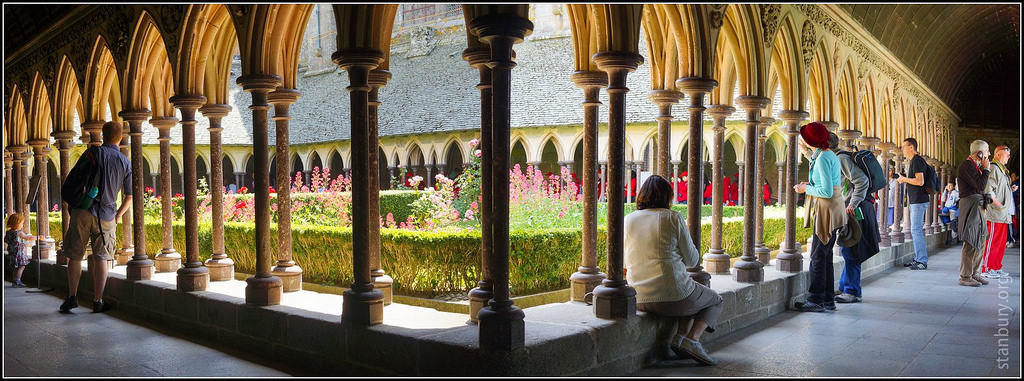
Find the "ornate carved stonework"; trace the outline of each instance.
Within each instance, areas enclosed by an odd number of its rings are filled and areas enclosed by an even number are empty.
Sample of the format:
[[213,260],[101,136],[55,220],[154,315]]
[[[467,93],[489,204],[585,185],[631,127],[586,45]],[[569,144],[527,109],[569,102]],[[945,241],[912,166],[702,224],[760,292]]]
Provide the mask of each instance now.
[[406,54],[406,57],[416,57],[428,55],[433,49],[436,43],[435,32],[434,28],[427,26],[422,26],[414,29],[409,33],[410,37],[410,44],[409,49]]
[[721,27],[723,23],[724,17],[724,12],[719,9],[712,9],[710,13],[710,21],[712,28],[716,29]]
[[809,21],[805,21],[802,27],[801,36],[801,52],[805,71],[808,70],[813,59],[815,42],[816,42],[816,32],[813,24]]
[[161,25],[162,29],[163,40],[165,44],[170,62],[176,62],[177,55],[180,42],[178,40],[183,23],[185,9],[180,5],[161,5],[158,14],[160,17],[159,21]]
[[763,41],[767,49],[770,49],[775,39],[779,24],[779,16],[781,9],[781,5],[777,4],[762,4],[760,5],[763,36]]

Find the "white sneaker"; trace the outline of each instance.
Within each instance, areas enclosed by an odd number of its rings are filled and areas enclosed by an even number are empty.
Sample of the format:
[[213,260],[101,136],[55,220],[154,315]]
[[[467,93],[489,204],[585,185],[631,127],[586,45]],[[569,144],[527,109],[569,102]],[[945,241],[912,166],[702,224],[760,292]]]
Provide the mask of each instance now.
[[990,270],[983,273],[981,275],[985,277],[985,278],[994,279],[1002,277],[997,271],[998,270],[991,270],[990,268]]
[[989,271],[993,271],[1000,277],[1005,278],[1009,278],[1010,276],[1010,274],[1000,269],[1001,270],[991,270]]
[[683,357],[680,352],[684,352],[699,362],[706,365],[715,365],[716,361],[710,357],[699,342],[683,337],[682,340],[675,341],[674,345],[672,346],[672,350],[681,357]]

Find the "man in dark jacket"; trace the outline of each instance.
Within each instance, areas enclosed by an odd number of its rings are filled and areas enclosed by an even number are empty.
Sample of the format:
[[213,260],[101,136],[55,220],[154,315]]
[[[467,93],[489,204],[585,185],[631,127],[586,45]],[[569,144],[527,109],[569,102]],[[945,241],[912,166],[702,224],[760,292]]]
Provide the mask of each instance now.
[[989,153],[988,143],[981,140],[975,140],[970,145],[971,155],[959,166],[957,180],[960,193],[958,230],[964,245],[962,250],[959,285],[976,287],[989,282],[979,275],[978,270],[984,251],[984,244],[987,238],[987,234],[981,209],[984,201],[984,191],[989,175],[990,163],[988,159]]

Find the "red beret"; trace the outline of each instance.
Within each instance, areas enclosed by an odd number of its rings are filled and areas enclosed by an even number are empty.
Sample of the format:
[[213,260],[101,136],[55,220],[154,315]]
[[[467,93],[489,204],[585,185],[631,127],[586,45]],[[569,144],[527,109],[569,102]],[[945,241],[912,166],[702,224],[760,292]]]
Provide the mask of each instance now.
[[829,149],[829,131],[825,125],[819,122],[812,122],[800,127],[800,134],[803,140],[810,146],[823,149]]

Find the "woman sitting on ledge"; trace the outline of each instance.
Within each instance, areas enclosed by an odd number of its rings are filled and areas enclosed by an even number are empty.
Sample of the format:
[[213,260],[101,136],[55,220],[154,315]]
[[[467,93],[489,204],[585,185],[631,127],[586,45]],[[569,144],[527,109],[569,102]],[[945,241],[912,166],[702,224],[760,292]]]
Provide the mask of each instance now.
[[671,349],[681,357],[686,353],[698,361],[707,365],[714,365],[715,361],[706,352],[698,340],[704,331],[711,332],[722,310],[722,299],[716,292],[692,280],[686,271],[686,267],[699,265],[701,256],[691,240],[685,220],[681,214],[670,209],[670,204],[673,193],[670,183],[662,177],[653,174],[643,184],[637,197],[637,210],[624,218],[624,263],[627,281],[637,292],[637,310],[662,316],[679,318],[677,332],[671,340]]

